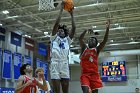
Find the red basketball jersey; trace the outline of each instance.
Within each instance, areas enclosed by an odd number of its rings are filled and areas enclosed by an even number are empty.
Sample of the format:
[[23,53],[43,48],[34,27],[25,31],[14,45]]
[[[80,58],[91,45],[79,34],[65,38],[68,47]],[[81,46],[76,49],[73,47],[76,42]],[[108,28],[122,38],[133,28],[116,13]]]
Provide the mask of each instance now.
[[[34,78],[32,82],[32,84],[30,84],[30,85],[25,87],[22,91],[21,93],[36,93],[37,92],[36,83],[36,79]],[[27,81],[31,80],[31,78],[25,75],[23,76],[25,80],[24,81],[24,85]]]
[[81,58],[81,60],[80,64],[82,68],[82,74],[86,73],[93,74],[98,74],[98,62],[97,64],[98,60],[98,55],[96,49],[97,48],[91,48],[93,49],[86,48],[81,56],[80,60]]

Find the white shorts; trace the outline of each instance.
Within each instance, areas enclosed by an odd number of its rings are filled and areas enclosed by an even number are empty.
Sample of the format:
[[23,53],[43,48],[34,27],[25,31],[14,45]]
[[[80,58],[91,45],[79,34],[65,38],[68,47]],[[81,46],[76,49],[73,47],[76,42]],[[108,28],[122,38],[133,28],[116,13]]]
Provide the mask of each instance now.
[[56,62],[51,62],[50,67],[50,73],[51,79],[69,79],[70,78],[69,71],[69,66],[68,61],[64,61],[62,62],[63,61],[59,62],[54,61]]

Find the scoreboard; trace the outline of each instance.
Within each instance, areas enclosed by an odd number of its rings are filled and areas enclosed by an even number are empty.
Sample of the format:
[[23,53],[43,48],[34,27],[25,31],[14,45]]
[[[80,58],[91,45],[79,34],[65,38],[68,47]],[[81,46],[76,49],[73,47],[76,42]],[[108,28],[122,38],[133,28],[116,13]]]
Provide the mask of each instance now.
[[126,70],[126,68],[125,61],[115,61],[111,62],[103,62],[102,65],[102,81],[104,82],[119,81],[127,81]]

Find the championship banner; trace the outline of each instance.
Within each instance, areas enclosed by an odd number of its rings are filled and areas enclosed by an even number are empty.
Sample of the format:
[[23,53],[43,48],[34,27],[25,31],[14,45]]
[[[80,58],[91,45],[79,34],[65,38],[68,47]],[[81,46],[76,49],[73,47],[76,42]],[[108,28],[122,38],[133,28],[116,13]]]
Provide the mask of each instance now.
[[11,44],[13,44],[17,46],[21,46],[22,36],[17,34],[13,32],[11,32]]
[[35,44],[34,40],[29,38],[25,37],[25,48],[30,50],[34,51]]
[[20,68],[22,64],[22,55],[19,53],[14,53],[14,79],[18,79],[20,75]]
[[48,63],[44,63],[46,62],[42,63],[42,67],[44,70],[44,75],[46,80],[48,80]]
[[29,64],[31,65],[32,60],[30,56],[25,55],[24,58],[24,64],[28,63]]
[[11,77],[11,71],[12,59],[12,55],[11,51],[7,50],[4,50],[3,57],[3,61],[2,74],[2,78],[10,79]]
[[41,65],[42,61],[38,58],[36,60],[36,67],[43,67]]
[[0,88],[0,93],[14,93],[14,90],[16,89],[12,88]]
[[0,39],[1,41],[5,41],[5,32],[6,32],[5,28],[0,27]]
[[38,58],[36,60],[36,67],[40,67],[44,69],[44,75],[46,80],[48,80],[48,63],[47,63],[43,61]]
[[38,46],[38,53],[41,55],[46,56],[47,54],[47,46],[45,44],[41,43],[39,43]]
[[[0,47],[0,74],[3,74],[1,73],[2,71],[1,67],[2,63],[1,65],[2,61],[2,49]],[[0,77],[1,79],[1,75]]]

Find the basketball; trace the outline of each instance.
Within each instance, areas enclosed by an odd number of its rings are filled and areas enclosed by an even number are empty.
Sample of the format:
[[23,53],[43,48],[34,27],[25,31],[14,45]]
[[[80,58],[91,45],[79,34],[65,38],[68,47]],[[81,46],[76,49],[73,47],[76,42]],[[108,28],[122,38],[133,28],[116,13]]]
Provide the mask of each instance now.
[[70,11],[74,8],[73,1],[71,0],[65,0],[64,3],[64,10],[69,11]]

